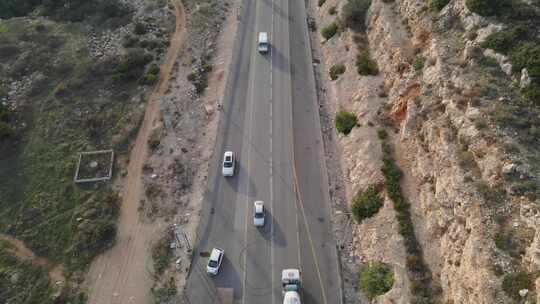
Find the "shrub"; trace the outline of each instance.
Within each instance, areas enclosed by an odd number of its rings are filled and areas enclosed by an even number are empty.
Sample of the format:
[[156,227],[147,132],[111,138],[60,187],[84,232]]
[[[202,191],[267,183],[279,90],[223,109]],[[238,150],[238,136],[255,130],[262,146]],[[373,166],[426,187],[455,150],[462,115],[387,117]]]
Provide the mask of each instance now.
[[113,78],[117,80],[131,80],[139,78],[143,71],[146,64],[152,60],[152,55],[145,52],[144,49],[138,48],[131,48],[133,49],[128,49],[127,54],[122,57],[119,63],[116,67],[114,73]]
[[333,6],[328,10],[330,11],[328,11],[330,15],[334,15],[338,12],[337,11],[335,6]]
[[423,70],[425,63],[425,58],[422,56],[417,56],[413,64],[414,70],[417,72],[419,72]]
[[356,62],[357,70],[360,75],[377,75],[379,72],[376,62],[371,59],[369,52],[365,51],[363,52],[357,56]]
[[521,93],[523,97],[529,104],[533,104],[537,106],[540,106],[540,85],[532,84],[527,87],[521,90]]
[[381,129],[380,128],[377,132],[378,138],[382,140],[385,140],[386,139],[388,135],[386,131],[387,130]]
[[359,285],[362,292],[370,299],[372,299],[389,291],[393,287],[394,281],[394,274],[391,268],[387,265],[383,263],[379,262],[371,262],[361,266],[359,276]]
[[152,248],[152,254],[154,269],[156,275],[161,275],[168,265],[172,256],[171,251],[169,245],[173,240],[171,233],[168,233],[160,239]]
[[534,290],[533,280],[532,280],[530,275],[526,272],[522,271],[521,272],[511,273],[505,275],[502,283],[502,288],[509,297],[515,300],[520,300],[519,290],[526,289],[530,290]]
[[377,191],[373,185],[371,185],[364,191],[359,193],[353,198],[352,207],[352,212],[355,220],[359,223],[364,219],[372,216],[376,214],[382,205],[382,203]]
[[527,27],[522,25],[518,25],[506,30],[491,34],[482,44],[482,47],[489,48],[501,53],[506,54],[509,52],[512,47],[522,40],[527,38],[528,31]]
[[318,0],[318,5],[320,8],[323,4],[324,6],[324,2],[325,4],[326,0]]
[[439,11],[443,9],[449,2],[449,0],[430,0],[429,3],[429,8],[434,11]]
[[367,12],[371,4],[371,0],[350,0],[342,7],[342,18],[345,26],[353,30],[358,31],[365,29],[366,17]]
[[136,22],[134,28],[134,33],[137,35],[144,35],[147,31],[147,29],[146,24],[145,24],[141,22]]
[[327,40],[328,40],[334,36],[337,33],[338,29],[338,25],[334,22],[332,22],[332,23],[325,27],[321,30],[321,35]]
[[333,81],[334,80],[338,79],[339,75],[345,73],[346,69],[346,67],[342,64],[336,64],[331,67],[329,71],[330,77]]
[[517,72],[521,71],[523,68],[527,68],[530,77],[540,77],[540,43],[536,42],[528,42],[519,45],[513,49],[510,55],[513,66],[513,70]]
[[351,131],[357,124],[357,118],[355,114],[348,112],[344,111],[340,111],[336,114],[335,123],[335,124],[337,131],[345,135],[348,135]]
[[466,5],[469,10],[473,12],[482,16],[488,16],[493,15],[497,12],[497,8],[499,0],[466,0]]

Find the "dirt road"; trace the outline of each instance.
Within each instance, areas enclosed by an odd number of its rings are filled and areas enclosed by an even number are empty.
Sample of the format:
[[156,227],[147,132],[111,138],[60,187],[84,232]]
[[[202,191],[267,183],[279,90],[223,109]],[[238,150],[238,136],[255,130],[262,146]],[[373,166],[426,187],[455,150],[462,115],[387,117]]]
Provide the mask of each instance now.
[[160,228],[160,222],[146,223],[140,220],[138,209],[139,202],[143,194],[142,169],[148,153],[147,143],[153,127],[159,116],[159,99],[167,91],[172,69],[176,60],[185,35],[185,18],[183,8],[180,0],[173,0],[175,11],[176,22],[175,31],[173,35],[163,63],[161,66],[160,79],[150,96],[144,119],[131,152],[127,175],[123,187],[122,196],[123,200],[118,225],[117,242],[114,247],[97,258],[91,265],[86,282],[88,289],[88,304],[133,304],[137,303],[144,304],[151,303],[151,296],[150,291],[153,281],[150,271],[152,262],[151,251],[152,242]]

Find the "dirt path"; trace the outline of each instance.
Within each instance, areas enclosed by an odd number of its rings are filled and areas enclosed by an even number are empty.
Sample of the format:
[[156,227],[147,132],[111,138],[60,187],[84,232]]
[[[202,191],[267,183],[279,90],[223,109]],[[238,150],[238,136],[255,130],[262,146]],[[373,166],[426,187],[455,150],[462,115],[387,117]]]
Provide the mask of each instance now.
[[88,304],[104,304],[137,303],[146,304],[151,302],[151,296],[150,291],[153,281],[152,275],[149,271],[152,261],[151,252],[151,245],[160,227],[160,223],[145,223],[140,220],[138,212],[139,202],[143,194],[142,169],[148,153],[147,141],[154,125],[159,116],[159,104],[158,99],[167,92],[172,69],[185,36],[185,18],[183,8],[180,0],[173,0],[175,10],[176,22],[175,31],[172,37],[164,61],[161,66],[160,79],[150,96],[144,119],[131,152],[128,170],[122,194],[123,200],[118,224],[117,243],[114,247],[97,258],[90,267],[86,283],[88,287]]
[[42,257],[37,256],[28,248],[27,248],[23,242],[13,237],[8,235],[0,234],[0,241],[5,241],[10,245],[7,249],[8,252],[13,255],[19,259],[25,261],[29,261],[33,265],[45,268],[48,272],[51,280],[53,284],[60,281],[65,282],[64,269],[62,265],[58,264],[59,265],[54,264],[47,259]]

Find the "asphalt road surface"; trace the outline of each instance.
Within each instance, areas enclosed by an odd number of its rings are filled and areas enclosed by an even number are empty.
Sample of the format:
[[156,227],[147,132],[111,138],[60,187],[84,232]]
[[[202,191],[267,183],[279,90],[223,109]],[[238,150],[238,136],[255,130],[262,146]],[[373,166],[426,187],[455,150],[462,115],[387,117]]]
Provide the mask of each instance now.
[[[302,287],[301,294],[303,303],[342,304],[341,288],[336,249],[330,225],[330,211],[326,172],[324,168],[321,133],[304,3],[298,0],[243,0],[233,58],[219,128],[215,159],[212,165],[193,262],[187,285],[186,302],[194,304],[219,303],[218,292],[223,288],[233,291],[233,302],[243,304],[282,303],[281,270],[287,268],[299,268],[302,273]],[[225,257],[218,276],[212,277],[206,274],[207,254],[214,247],[225,249]],[[220,175],[223,152],[228,150],[235,151],[238,160],[236,176],[226,178]],[[253,203],[256,199],[264,201],[267,213],[265,226],[259,229],[253,225]],[[257,51],[257,37],[259,32],[268,32],[272,51],[263,55]]]

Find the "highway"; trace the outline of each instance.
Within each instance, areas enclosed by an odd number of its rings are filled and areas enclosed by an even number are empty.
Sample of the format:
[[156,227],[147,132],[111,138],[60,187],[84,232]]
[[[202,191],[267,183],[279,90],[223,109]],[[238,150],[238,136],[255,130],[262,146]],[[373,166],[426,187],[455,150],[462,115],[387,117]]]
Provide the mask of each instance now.
[[[324,164],[321,132],[307,29],[304,1],[270,0],[243,0],[230,71],[220,119],[214,159],[211,168],[191,270],[186,287],[186,302],[194,304],[220,303],[217,296],[219,288],[233,289],[233,303],[249,304],[264,303],[282,303],[281,270],[285,268],[299,268],[302,273],[302,303],[340,304],[342,300],[336,248],[331,229],[328,186]],[[206,274],[207,254],[214,246],[225,249],[225,257],[218,276],[212,277]],[[220,175],[223,152],[228,150],[235,151],[238,160],[236,176],[227,178]],[[253,225],[253,204],[254,200],[264,200],[266,209],[266,225],[260,229]],[[258,53],[256,44],[258,32],[269,32],[271,51],[265,55]]]

